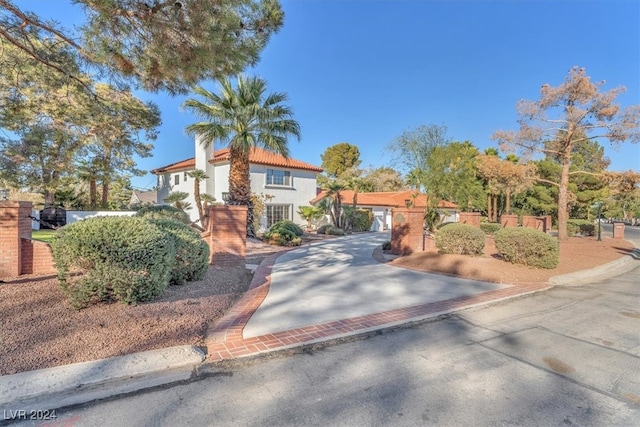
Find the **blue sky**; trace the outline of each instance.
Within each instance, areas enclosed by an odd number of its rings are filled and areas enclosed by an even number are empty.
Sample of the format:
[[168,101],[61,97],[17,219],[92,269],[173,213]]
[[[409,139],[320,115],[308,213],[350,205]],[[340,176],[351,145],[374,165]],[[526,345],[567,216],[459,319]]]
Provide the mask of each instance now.
[[[342,141],[359,146],[363,167],[392,165],[385,146],[404,132],[421,125],[447,125],[449,136],[455,140],[469,140],[481,149],[495,145],[489,137],[499,129],[517,129],[515,104],[520,99],[538,100],[541,84],[560,85],[572,66],[584,67],[593,81],[606,80],[604,90],[623,85],[628,91],[617,99],[622,106],[640,104],[640,3],[636,0],[514,0],[510,1],[454,0],[282,0],[286,23],[263,52],[260,64],[246,72],[267,79],[271,91],[286,92],[302,131],[302,141],[290,140],[292,157],[320,166],[320,156],[326,148]],[[139,159],[139,167],[148,170],[194,156],[194,141],[184,133],[184,127],[199,119],[179,107],[188,96],[171,97],[167,95],[138,92],[139,98],[155,102],[161,109],[163,123],[151,158]],[[70,26],[83,20],[82,11],[66,0],[21,0],[15,4]],[[626,144],[615,150],[605,141],[606,154],[612,159],[611,170],[640,170],[640,145]],[[155,176],[148,175],[131,179],[135,187],[149,188],[155,185]],[[213,90],[214,82],[203,82],[203,86]]]

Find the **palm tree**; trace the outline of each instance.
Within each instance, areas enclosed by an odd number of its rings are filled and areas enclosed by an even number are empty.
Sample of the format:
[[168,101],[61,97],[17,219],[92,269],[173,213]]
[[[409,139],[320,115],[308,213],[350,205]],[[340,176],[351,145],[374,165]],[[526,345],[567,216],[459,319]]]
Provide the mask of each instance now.
[[188,197],[188,193],[180,191],[172,192],[165,198],[164,197],[164,202],[168,203],[174,207],[180,209],[184,211],[191,209],[191,204],[186,200]]
[[251,196],[249,168],[249,155],[252,147],[260,147],[288,158],[289,153],[287,137],[291,135],[300,138],[300,126],[293,118],[292,109],[281,104],[288,99],[285,93],[274,93],[266,94],[267,86],[266,81],[257,77],[246,77],[241,75],[237,77],[237,87],[233,86],[229,77],[219,80],[220,93],[213,93],[201,87],[194,88],[193,92],[204,100],[188,99],[182,105],[206,121],[197,122],[186,127],[187,134],[200,136],[203,145],[209,146],[218,140],[230,147],[229,204],[248,206],[247,236],[255,237]]
[[200,223],[201,226],[206,229],[207,225],[205,222],[205,216],[200,191],[200,182],[209,178],[205,171],[200,169],[196,169],[187,173],[188,176],[194,179],[194,198],[196,206],[198,211]]

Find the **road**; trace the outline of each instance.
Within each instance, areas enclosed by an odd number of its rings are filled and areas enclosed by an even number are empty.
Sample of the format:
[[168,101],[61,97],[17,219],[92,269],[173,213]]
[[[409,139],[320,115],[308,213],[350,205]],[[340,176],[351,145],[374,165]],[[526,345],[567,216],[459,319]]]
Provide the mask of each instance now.
[[245,426],[353,425],[360,426],[407,425],[629,426],[640,423],[640,265],[633,272],[609,280],[581,287],[559,287],[531,296],[466,311],[437,320],[314,351],[264,360],[219,370],[199,381],[150,391],[60,412],[56,421],[47,425],[70,426]]

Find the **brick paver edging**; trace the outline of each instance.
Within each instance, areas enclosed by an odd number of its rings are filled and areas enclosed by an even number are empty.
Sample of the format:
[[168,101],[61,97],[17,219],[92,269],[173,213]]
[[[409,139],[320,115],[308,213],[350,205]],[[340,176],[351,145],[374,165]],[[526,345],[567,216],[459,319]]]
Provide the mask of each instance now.
[[267,256],[256,270],[249,289],[236,305],[208,332],[205,341],[208,351],[208,358],[210,362],[246,357],[278,350],[282,350],[368,332],[373,330],[397,326],[401,324],[428,319],[464,309],[538,292],[553,287],[547,283],[521,283],[504,288],[490,291],[479,294],[408,307],[288,330],[245,339],[242,334],[244,327],[250,318],[264,300],[269,290],[271,272],[276,260],[283,252]]

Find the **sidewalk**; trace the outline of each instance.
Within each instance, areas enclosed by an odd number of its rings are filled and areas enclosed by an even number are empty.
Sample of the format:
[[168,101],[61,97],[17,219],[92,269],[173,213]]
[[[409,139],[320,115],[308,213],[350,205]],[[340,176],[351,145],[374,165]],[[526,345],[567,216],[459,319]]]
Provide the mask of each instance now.
[[[204,371],[215,369],[215,363],[225,360],[251,357],[277,351],[334,340],[431,318],[461,310],[538,292],[553,286],[546,283],[507,285],[455,278],[412,271],[381,264],[373,258],[373,251],[389,238],[387,233],[367,233],[318,242],[286,252],[269,256],[256,268],[250,288],[239,302],[210,330],[206,339],[207,355],[201,350],[191,346],[183,346],[0,377],[0,402],[6,410],[54,409],[197,377]],[[619,274],[619,270],[606,265],[583,273],[580,279]],[[628,269],[637,267],[632,257],[625,257],[623,261],[614,261]]]

